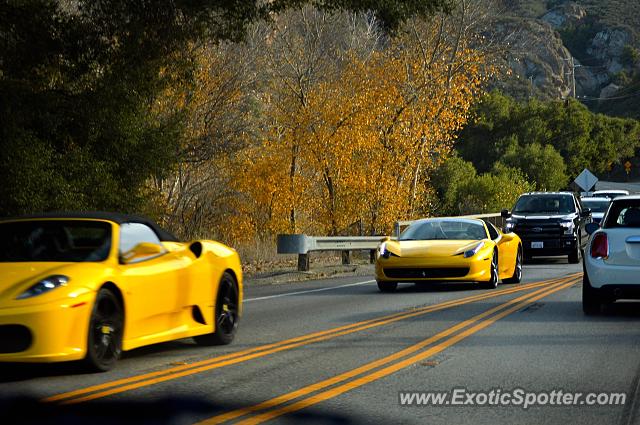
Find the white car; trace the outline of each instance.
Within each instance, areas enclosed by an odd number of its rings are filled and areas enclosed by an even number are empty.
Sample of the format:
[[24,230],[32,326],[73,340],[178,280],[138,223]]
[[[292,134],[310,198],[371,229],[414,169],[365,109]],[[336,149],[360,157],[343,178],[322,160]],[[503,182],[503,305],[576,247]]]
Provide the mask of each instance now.
[[599,312],[602,304],[611,303],[621,299],[640,299],[640,196],[622,196],[613,200],[600,226],[594,223],[587,224],[586,230],[591,236],[586,247],[584,258],[584,268],[582,301],[585,314],[594,314]]
[[587,208],[591,210],[593,222],[600,223],[609,206],[611,202],[611,198],[607,197],[582,197],[581,201],[583,209]]
[[629,195],[629,191],[625,190],[617,190],[613,189],[611,190],[600,190],[596,191],[591,194],[592,197],[607,197],[612,199],[621,196],[625,196]]

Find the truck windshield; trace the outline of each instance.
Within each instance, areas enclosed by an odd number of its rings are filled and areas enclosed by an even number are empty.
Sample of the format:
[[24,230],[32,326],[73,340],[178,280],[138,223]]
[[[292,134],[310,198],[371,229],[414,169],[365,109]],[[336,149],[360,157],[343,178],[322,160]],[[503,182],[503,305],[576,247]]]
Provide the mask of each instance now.
[[0,223],[0,262],[95,262],[107,260],[111,246],[111,226],[108,222],[81,220],[31,220]]
[[528,213],[551,214],[567,214],[575,212],[575,205],[571,195],[523,195],[518,200],[513,210],[513,213],[519,214]]

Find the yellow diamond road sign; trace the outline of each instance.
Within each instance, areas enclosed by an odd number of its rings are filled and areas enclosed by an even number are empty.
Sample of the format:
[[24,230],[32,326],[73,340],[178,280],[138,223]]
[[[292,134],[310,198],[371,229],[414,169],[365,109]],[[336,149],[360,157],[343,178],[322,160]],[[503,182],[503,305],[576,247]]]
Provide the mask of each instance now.
[[595,186],[599,179],[592,173],[588,169],[584,169],[582,172],[574,181],[583,191],[588,192],[592,190]]

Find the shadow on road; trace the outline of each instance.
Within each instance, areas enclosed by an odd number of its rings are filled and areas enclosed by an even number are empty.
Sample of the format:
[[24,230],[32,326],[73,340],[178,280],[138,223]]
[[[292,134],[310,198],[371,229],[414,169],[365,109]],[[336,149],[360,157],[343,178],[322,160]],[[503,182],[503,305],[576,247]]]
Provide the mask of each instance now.
[[[4,383],[26,381],[36,378],[90,374],[94,374],[95,372],[90,371],[83,365],[81,361],[73,362],[49,363],[0,363],[0,383]],[[178,359],[183,359],[185,355],[189,355],[190,351],[201,352],[202,348],[194,343],[192,339],[188,338],[186,339],[166,342],[143,347],[128,351],[122,353],[122,359],[132,359],[140,357],[151,356],[155,354],[163,355],[168,352],[172,352],[179,351]],[[225,354],[232,350],[219,347],[219,355]]]
[[[238,405],[233,405],[215,402],[203,397],[170,397],[156,398],[152,400],[104,401],[72,405],[62,405],[51,403],[44,403],[29,397],[0,398],[0,410],[2,414],[2,423],[7,425],[82,424],[100,425],[104,424],[161,425],[188,424],[203,420],[224,412],[244,407],[246,401],[240,400]],[[355,419],[336,413],[314,409],[305,409],[305,411],[289,414],[286,418],[295,423],[316,424],[347,424],[360,423],[363,418]]]

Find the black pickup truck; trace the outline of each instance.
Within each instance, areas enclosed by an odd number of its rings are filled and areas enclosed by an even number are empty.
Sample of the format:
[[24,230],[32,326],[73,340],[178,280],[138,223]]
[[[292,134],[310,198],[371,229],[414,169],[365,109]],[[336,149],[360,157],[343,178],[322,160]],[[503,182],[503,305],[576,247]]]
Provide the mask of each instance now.
[[582,251],[587,242],[588,235],[585,230],[585,225],[591,221],[591,210],[582,208],[579,198],[571,192],[530,192],[520,196],[512,211],[502,210],[502,217],[506,218],[505,232],[515,232],[522,240],[525,259],[537,256],[556,256],[567,255],[570,264],[580,262]]

